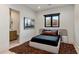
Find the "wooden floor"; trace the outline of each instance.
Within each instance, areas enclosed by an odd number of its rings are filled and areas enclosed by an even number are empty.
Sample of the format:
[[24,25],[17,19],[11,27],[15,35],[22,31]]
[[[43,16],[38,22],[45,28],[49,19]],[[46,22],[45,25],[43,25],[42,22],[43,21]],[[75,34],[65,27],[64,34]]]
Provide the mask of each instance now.
[[[14,52],[18,54],[52,54],[52,53],[42,50],[31,47],[30,47],[28,43],[30,42],[27,42],[23,44],[10,49],[8,49],[12,52]],[[73,45],[71,44],[61,43],[60,46],[59,50],[59,54],[77,54],[77,53]]]

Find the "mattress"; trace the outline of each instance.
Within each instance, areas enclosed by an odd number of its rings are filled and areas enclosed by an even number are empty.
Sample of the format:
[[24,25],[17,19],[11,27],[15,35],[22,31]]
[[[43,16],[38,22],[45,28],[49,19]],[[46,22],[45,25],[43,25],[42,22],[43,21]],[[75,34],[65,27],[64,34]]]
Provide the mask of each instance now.
[[55,36],[42,35],[38,35],[34,37],[30,40],[33,42],[35,42],[45,44],[55,46],[59,45],[58,44],[58,43],[60,36],[59,35]]

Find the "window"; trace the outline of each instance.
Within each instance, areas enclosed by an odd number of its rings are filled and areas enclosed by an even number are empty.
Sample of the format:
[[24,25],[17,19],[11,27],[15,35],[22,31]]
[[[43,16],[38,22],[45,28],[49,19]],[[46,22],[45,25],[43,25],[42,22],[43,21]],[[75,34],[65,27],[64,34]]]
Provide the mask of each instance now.
[[51,26],[51,20],[50,22],[51,18],[52,17],[46,17],[46,24],[47,26]]
[[45,27],[59,27],[59,17],[60,13],[55,13],[57,14],[52,14],[44,15],[45,19]]

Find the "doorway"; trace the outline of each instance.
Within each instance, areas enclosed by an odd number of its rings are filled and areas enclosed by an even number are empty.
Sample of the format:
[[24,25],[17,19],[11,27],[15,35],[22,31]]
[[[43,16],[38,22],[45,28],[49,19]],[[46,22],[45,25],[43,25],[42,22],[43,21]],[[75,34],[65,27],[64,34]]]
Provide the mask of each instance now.
[[10,40],[9,38],[10,46],[10,47],[15,46],[13,45],[19,44],[19,40],[20,28],[20,12],[14,9],[11,9],[10,7],[10,29],[9,33],[10,37],[9,36]]

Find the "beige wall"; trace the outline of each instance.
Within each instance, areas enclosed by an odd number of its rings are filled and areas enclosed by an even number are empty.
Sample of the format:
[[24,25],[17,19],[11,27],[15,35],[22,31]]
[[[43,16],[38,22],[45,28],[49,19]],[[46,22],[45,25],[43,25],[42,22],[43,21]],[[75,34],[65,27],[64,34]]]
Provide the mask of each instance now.
[[8,7],[7,7],[4,5],[0,5],[0,51],[7,49],[9,46],[9,11]]

